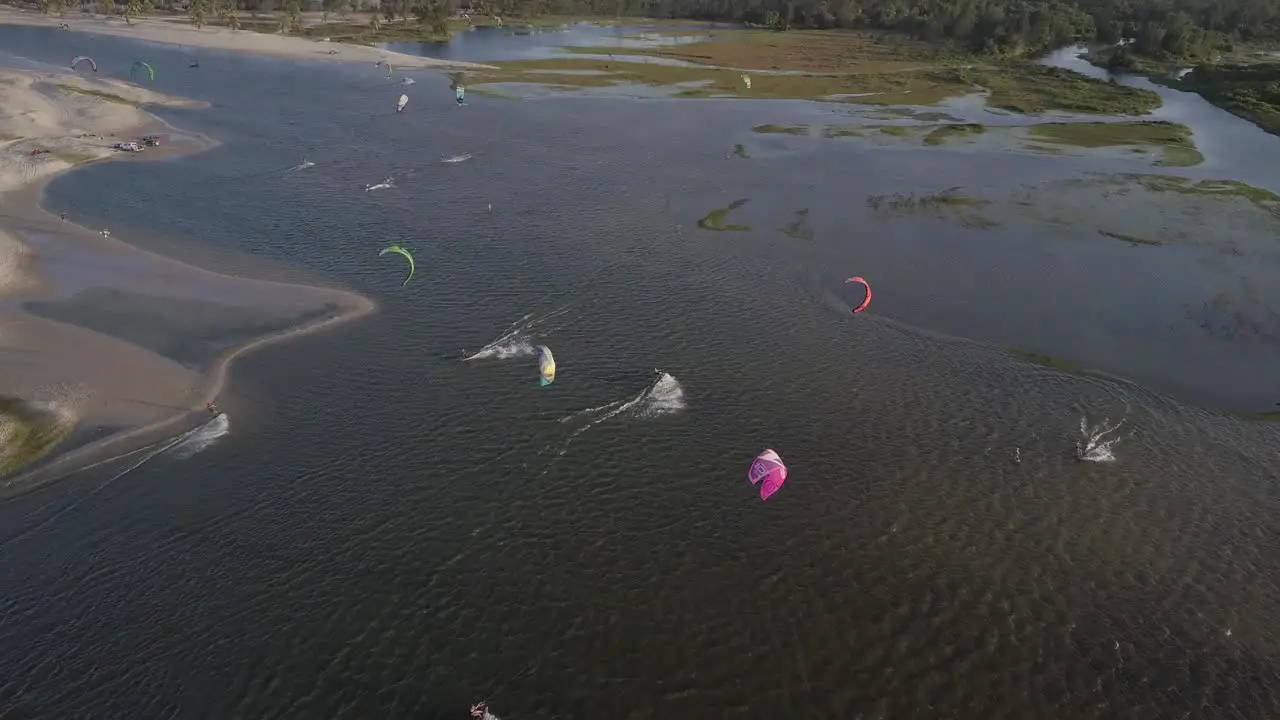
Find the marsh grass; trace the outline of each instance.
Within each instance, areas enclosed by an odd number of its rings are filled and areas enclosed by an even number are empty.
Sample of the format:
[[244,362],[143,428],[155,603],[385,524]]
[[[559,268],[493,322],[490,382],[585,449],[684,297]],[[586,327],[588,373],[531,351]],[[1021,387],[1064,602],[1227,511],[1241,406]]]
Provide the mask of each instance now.
[[753,132],[764,134],[784,134],[806,136],[810,134],[810,127],[807,125],[785,125],[763,124],[752,127]]
[[984,88],[991,92],[987,105],[1023,114],[1037,114],[1052,110],[1101,115],[1145,115],[1162,105],[1156,92],[1106,82],[1064,69],[1042,66],[1025,60],[999,65],[951,68],[933,73],[940,82],[961,83]]
[[[698,87],[677,90],[676,97],[699,98],[718,96],[765,99],[804,99],[875,105],[929,105],[984,88],[990,90],[990,104],[1018,112],[1035,113],[1053,109],[1098,114],[1142,114],[1160,106],[1156,93],[1108,83],[1069,71],[1021,62],[960,66],[975,59],[949,45],[924,43],[893,34],[844,31],[794,31],[785,33],[757,30],[730,30],[703,42],[658,47],[617,49],[617,58],[571,57],[493,63],[499,69],[477,78],[477,82],[547,82],[538,76],[554,70],[597,70],[606,74],[574,77],[555,84],[597,87],[628,83],[667,86],[698,83]],[[608,47],[565,47],[567,54],[609,55]],[[650,56],[679,60],[694,65],[671,65],[637,61],[634,56]],[[741,81],[741,70],[751,71],[752,85],[749,89]]]
[[1164,121],[1048,123],[1031,126],[1028,132],[1037,142],[1088,148],[1124,146],[1157,146],[1163,150],[1164,158],[1158,164],[1168,166],[1193,166],[1201,163],[1204,159],[1195,146],[1190,129],[1180,124]]
[[1280,218],[1280,196],[1271,191],[1255,187],[1239,181],[1227,180],[1205,180],[1194,183],[1189,179],[1177,176],[1146,174],[1119,175],[1121,180],[1135,182],[1150,191],[1209,196],[1230,196],[1244,199]]
[[4,444],[0,446],[0,477],[11,475],[45,456],[71,433],[75,424],[73,420],[55,413],[38,410],[19,398],[8,396],[0,396],[0,438],[4,438]]
[[750,199],[739,199],[725,207],[713,210],[697,222],[698,227],[706,230],[719,231],[750,231],[752,226],[746,225],[727,224],[726,219],[728,214],[746,204]]
[[945,190],[919,195],[909,192],[868,196],[866,202],[873,210],[895,213],[910,213],[920,210],[927,210],[941,208],[958,208],[990,205],[990,200],[968,196],[961,192],[962,187],[956,186]]
[[964,194],[961,187],[957,186],[940,191],[919,195],[910,192],[882,195],[873,195],[866,198],[867,205],[873,210],[886,215],[897,216],[915,215],[920,213],[951,214],[958,218],[964,227],[979,229],[995,227],[999,224],[978,213],[978,209],[991,204],[989,200]]
[[1153,240],[1132,235],[1102,230],[1097,230],[1098,234],[1107,237],[1123,241],[1135,245],[1160,246],[1166,244],[1158,240]]
[[983,134],[986,130],[984,125],[972,123],[964,123],[962,124],[945,124],[930,131],[923,140],[924,144],[934,146],[946,144],[949,140],[974,135]]

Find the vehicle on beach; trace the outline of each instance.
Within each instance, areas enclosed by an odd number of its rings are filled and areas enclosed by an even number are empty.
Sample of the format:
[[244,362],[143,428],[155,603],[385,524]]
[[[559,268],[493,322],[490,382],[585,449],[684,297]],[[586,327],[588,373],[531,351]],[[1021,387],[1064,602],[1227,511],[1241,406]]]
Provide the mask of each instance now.
[[142,150],[142,148],[137,142],[122,142],[114,144],[113,148],[120,151],[137,152]]
[[155,147],[161,145],[161,140],[160,136],[156,135],[147,135],[142,138],[143,143],[149,147]]

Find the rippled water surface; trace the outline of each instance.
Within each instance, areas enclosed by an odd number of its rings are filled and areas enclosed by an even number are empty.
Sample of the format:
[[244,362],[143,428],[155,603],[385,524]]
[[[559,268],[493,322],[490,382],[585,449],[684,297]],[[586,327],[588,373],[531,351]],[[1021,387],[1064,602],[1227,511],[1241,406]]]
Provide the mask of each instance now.
[[[88,167],[51,184],[47,205],[128,239],[229,269],[274,273],[282,264],[365,291],[383,306],[375,317],[245,358],[222,405],[232,420],[153,458],[150,451],[89,471],[51,490],[0,506],[0,717],[452,717],[483,696],[503,718],[1263,718],[1280,711],[1280,570],[1276,430],[1186,406],[1125,382],[1063,374],[962,337],[1055,350],[1085,343],[1108,349],[1117,375],[1138,366],[1174,388],[1178,353],[1198,335],[1144,321],[1143,293],[1196,266],[1194,254],[1154,276],[1123,242],[1062,242],[1036,232],[968,227],[943,217],[882,218],[865,206],[866,195],[979,186],[993,193],[1130,168],[1124,162],[940,149],[918,152],[751,133],[762,122],[845,123],[857,107],[552,97],[523,102],[476,97],[454,108],[444,78],[421,72],[404,115],[392,112],[399,90],[373,67],[279,62],[199,50],[201,68],[187,70],[188,51],[102,37],[0,27],[0,47],[53,64],[82,51],[119,77],[139,54],[157,67],[156,88],[212,101],[209,111],[163,111],[165,119],[226,143],[194,159]],[[751,457],[771,446],[790,464],[790,481],[766,504],[744,479]],[[1123,421],[1113,463],[1076,461],[1081,419]],[[1264,367],[1269,346],[1258,344],[1195,357],[1205,367]],[[1235,369],[1192,388],[1214,398],[1261,394]],[[869,312],[850,319],[844,277],[868,276],[877,290]],[[694,225],[707,211],[748,199],[729,219],[750,232],[708,232]],[[1107,268],[1105,298],[1079,318],[1080,278]],[[555,349],[557,382],[539,389],[531,344]],[[376,253],[393,242],[415,251],[418,278],[402,289],[403,262]],[[777,231],[808,207],[812,241]],[[751,160],[725,158],[734,143],[750,144]],[[395,188],[364,192],[390,175]]]

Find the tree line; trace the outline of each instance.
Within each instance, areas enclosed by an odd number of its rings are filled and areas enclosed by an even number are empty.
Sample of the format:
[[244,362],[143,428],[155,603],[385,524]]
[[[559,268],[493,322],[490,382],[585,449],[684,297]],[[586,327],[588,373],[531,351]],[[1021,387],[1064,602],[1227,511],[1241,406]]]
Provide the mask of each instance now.
[[746,23],[783,30],[794,28],[839,28],[901,31],[921,40],[952,40],[973,51],[1009,56],[1035,54],[1074,42],[1126,43],[1126,51],[1148,57],[1173,59],[1206,58],[1230,48],[1234,41],[1280,41],[1280,4],[1273,0],[495,0],[507,6],[523,6],[531,11],[656,16]]
[[[124,0],[97,0],[103,11],[141,16],[155,7],[186,11],[198,24],[214,17],[236,27],[237,13],[283,11],[282,29],[300,29],[300,12],[314,10],[330,13],[371,10],[389,20],[415,18],[439,32],[447,32],[449,17],[461,11],[510,18],[550,15],[638,16],[730,22],[784,31],[795,28],[827,29],[838,28],[898,31],[924,41],[950,41],[974,52],[1010,57],[1036,54],[1074,42],[1125,43],[1113,56],[1112,64],[1125,65],[1131,55],[1170,60],[1211,60],[1238,41],[1280,41],[1280,4],[1274,0]],[[44,9],[60,9],[65,0],[37,0]]]

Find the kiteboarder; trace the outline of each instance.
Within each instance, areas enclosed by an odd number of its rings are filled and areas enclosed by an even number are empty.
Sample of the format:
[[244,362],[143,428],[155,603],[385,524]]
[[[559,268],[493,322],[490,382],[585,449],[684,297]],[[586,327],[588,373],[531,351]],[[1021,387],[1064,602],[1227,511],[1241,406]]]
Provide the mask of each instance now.
[[220,412],[216,405],[212,402],[207,402],[206,408],[212,415],[217,416]]
[[660,376],[664,374],[662,370],[657,368],[654,368],[653,372],[655,373],[653,374]]
[[482,720],[488,713],[486,701],[477,704],[471,705],[470,712],[471,717],[478,720]]

